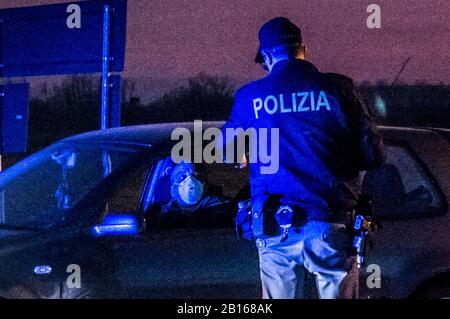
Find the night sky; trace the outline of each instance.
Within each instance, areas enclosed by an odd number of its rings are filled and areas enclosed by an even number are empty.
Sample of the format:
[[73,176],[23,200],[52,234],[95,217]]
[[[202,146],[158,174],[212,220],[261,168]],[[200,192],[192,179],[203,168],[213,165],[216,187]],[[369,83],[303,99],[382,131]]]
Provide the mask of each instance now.
[[[308,50],[308,60],[316,64],[322,71],[339,72],[354,78],[357,82],[385,80],[391,82],[408,56],[412,58],[399,80],[407,82],[423,81],[450,83],[450,0],[371,0],[367,1],[343,0],[287,0],[283,1],[263,0],[168,0],[162,1],[128,0],[126,63],[124,76],[136,79],[139,85],[139,93],[143,95],[144,100],[153,98],[170,88],[183,83],[185,79],[201,72],[229,76],[239,84],[265,75],[253,61],[258,42],[257,33],[260,26],[266,21],[276,16],[286,16],[301,27]],[[366,9],[369,3],[380,4],[382,12],[381,29],[369,29],[366,25]],[[49,0],[0,0],[0,8],[37,5],[75,1]]]

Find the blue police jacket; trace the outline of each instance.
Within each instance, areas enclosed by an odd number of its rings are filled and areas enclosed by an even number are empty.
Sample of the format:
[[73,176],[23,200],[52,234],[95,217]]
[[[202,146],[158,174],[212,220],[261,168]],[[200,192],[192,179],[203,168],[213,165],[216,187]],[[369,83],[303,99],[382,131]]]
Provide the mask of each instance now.
[[[236,93],[230,117],[222,129],[227,144],[232,141],[226,129],[242,128],[252,141],[250,152],[250,183],[252,200],[265,195],[276,194],[287,204],[297,205],[305,211],[307,220],[316,220],[331,221],[336,215],[353,208],[360,192],[358,180],[359,172],[377,167],[382,163],[384,156],[382,139],[375,129],[367,110],[355,92],[353,82],[350,78],[335,73],[322,73],[312,64],[303,60],[285,60],[277,63],[266,77],[243,86]],[[271,169],[268,163],[268,153],[272,156]],[[278,150],[278,159],[274,155]]]

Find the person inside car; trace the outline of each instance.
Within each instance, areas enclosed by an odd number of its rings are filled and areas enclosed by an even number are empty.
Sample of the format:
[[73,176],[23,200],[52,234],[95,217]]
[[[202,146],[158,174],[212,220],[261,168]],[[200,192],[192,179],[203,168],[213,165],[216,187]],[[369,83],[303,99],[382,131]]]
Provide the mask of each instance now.
[[153,213],[149,221],[150,227],[160,229],[188,227],[189,228],[198,228],[228,226],[233,225],[233,220],[236,210],[236,204],[230,199],[222,195],[220,190],[208,183],[206,171],[203,165],[181,162],[174,167],[170,179],[170,194],[171,198],[169,202],[159,207],[152,209]]

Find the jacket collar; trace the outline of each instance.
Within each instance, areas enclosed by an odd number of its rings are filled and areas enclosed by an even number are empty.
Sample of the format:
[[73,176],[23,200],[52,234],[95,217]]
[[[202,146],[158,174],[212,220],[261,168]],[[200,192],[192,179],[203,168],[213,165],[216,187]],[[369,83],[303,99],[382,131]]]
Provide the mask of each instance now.
[[275,74],[281,72],[285,70],[297,70],[302,73],[316,72],[320,71],[311,63],[305,60],[293,59],[289,59],[291,60],[283,60],[275,64],[273,68],[271,73]]

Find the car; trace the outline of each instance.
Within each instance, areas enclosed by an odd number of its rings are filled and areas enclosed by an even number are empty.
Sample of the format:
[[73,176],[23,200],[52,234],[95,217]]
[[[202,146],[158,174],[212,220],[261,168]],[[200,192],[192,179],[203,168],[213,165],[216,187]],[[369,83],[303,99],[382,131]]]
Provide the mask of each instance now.
[[[228,223],[203,224],[200,228],[182,223],[167,228],[154,227],[153,212],[171,197],[166,175],[168,160],[175,142],[171,133],[177,128],[195,129],[193,123],[174,123],[124,127],[86,133],[63,139],[17,163],[0,174],[0,298],[208,298],[261,298],[257,247],[253,242],[237,239],[233,219],[235,211],[230,212]],[[361,174],[364,192],[371,196],[374,203],[374,217],[379,225],[372,237],[368,256],[360,271],[360,298],[448,297],[450,292],[450,252],[448,198],[450,193],[449,134],[445,129],[379,127],[386,144],[387,159],[382,168]],[[231,164],[206,164],[208,180],[228,198],[238,201],[248,189],[248,169],[241,169]],[[313,276],[305,275],[306,284],[305,297],[315,298]],[[202,128],[221,127],[223,122],[207,122]]]

